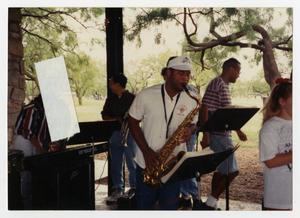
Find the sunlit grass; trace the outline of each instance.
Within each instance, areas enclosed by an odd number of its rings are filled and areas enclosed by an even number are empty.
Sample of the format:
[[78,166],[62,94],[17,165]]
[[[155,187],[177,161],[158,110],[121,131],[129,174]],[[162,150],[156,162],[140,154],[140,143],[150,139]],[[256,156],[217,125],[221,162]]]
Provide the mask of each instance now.
[[78,120],[78,122],[97,121],[102,120],[101,115],[101,111],[102,111],[105,100],[97,100],[90,98],[84,98],[83,100],[83,104],[80,106],[77,99],[75,100],[74,98],[74,102]]

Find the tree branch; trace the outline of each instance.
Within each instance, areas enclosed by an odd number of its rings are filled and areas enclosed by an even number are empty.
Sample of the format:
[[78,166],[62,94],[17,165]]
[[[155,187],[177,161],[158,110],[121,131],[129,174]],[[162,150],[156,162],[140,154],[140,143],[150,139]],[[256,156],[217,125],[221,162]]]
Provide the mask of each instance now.
[[[49,44],[51,49],[52,49],[52,51],[55,55],[55,52],[53,50],[54,47],[56,47],[51,41],[42,36],[40,36],[40,35],[29,31],[24,28],[21,28],[24,32],[34,37],[36,37],[45,42]],[[58,48],[66,52],[76,54],[75,50],[74,52],[75,46],[74,48],[66,49],[61,46],[58,46]]]
[[200,51],[205,50],[209,48],[212,48],[221,44],[238,39],[246,35],[246,33],[244,30],[222,37],[218,38],[217,40],[213,39],[208,42],[204,43],[198,43],[194,42],[191,38],[191,34],[188,33],[187,28],[186,17],[187,13],[186,12],[186,8],[184,8],[184,15],[183,28],[185,36],[190,46],[195,47],[192,51]]
[[227,43],[223,43],[220,45],[227,46],[239,46],[241,48],[251,48],[256,49],[262,51],[263,49],[263,47],[259,46],[260,45],[250,43],[236,42],[225,42]]
[[257,32],[261,34],[264,40],[266,40],[271,41],[269,35],[265,29],[258,25],[252,25],[252,29]]
[[44,8],[39,8],[39,10],[46,12],[46,14],[40,15],[33,14],[25,9],[23,10],[27,13],[21,13],[22,17],[31,17],[36,18],[40,20],[41,19],[47,19],[52,22],[56,24],[57,25],[61,26],[68,29],[69,31],[73,31],[64,25],[59,24],[51,19],[50,18],[51,15],[63,15],[68,16],[78,23],[83,27],[86,29],[88,28],[82,23],[74,16],[71,14],[64,11],[57,10],[55,11],[50,11]]
[[287,47],[275,46],[273,47],[279,50],[291,52],[293,51],[293,48]]
[[[211,12],[212,14],[212,10],[210,9],[209,11],[205,12],[201,11],[201,10],[190,12],[191,15],[196,14],[200,14],[206,16],[210,14]],[[184,12],[180,12],[182,13],[178,13],[174,14],[175,16],[184,15]],[[190,8],[189,9],[190,11]]]
[[283,47],[280,45],[287,45],[290,40],[292,39],[293,35],[291,35],[285,40],[277,42],[273,42],[272,44],[273,48],[274,48],[285,51],[293,51],[293,48],[287,47]]
[[198,29],[196,24],[190,12],[190,9],[188,9],[189,13],[188,14],[192,23],[194,27],[194,33],[193,31],[190,35],[189,33],[190,37],[196,34],[197,33],[197,29]]
[[20,28],[26,33],[33,36],[38,38],[42,40],[43,41],[44,41],[52,46],[54,46],[54,44],[52,42],[45,38],[35,33],[29,31],[22,27]]
[[202,69],[201,67],[202,70],[209,69],[205,67],[204,58],[205,54],[205,50],[204,49],[201,53],[201,57],[200,60]]
[[286,44],[288,44],[288,42],[292,39],[293,35],[290,35],[287,39],[282,41],[276,42],[273,43],[274,46]]
[[186,12],[186,8],[184,8],[184,13],[183,24],[183,28],[185,36],[189,44],[193,46],[198,46],[198,44],[193,41],[188,33],[187,28],[186,17],[187,13]]
[[179,21],[179,18],[178,20],[175,16],[173,19],[178,23],[181,25],[183,25],[183,23]]
[[33,75],[28,72],[24,70],[24,74],[28,79],[26,80],[35,81],[36,79]]
[[38,8],[43,11],[48,12],[48,15],[56,14],[60,14],[68,16],[78,23],[79,24],[86,29],[88,28],[82,23],[74,16],[71,14],[64,11],[58,11],[60,10],[54,11],[50,11],[44,8]]
[[214,14],[212,12],[210,16],[211,19],[210,24],[210,28],[209,32],[215,37],[218,39],[222,38],[220,37],[222,36],[218,34],[215,30],[215,29],[217,26],[217,25],[214,18]]

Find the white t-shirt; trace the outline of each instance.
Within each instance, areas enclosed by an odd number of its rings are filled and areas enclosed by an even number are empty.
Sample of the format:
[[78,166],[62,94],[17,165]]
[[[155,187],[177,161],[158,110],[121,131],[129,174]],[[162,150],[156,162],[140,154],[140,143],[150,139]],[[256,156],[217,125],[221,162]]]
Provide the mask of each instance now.
[[[129,115],[135,119],[142,121],[142,129],[146,140],[150,148],[157,152],[162,148],[166,141],[166,137],[167,125],[165,119],[164,107],[162,98],[161,89],[161,85],[157,85],[150,87],[143,90],[137,94],[131,106],[129,111]],[[168,137],[170,137],[180,124],[185,118],[190,111],[196,107],[196,101],[187,95],[185,91],[182,91],[179,98],[173,113],[173,117],[170,124]],[[176,101],[177,95],[173,97],[173,101],[164,89],[165,95],[165,103],[166,107],[167,119],[168,121]],[[145,163],[143,155],[140,149],[138,147],[135,159],[137,163],[141,168],[145,168]],[[176,155],[180,151],[186,151],[186,143],[182,143],[182,144],[176,147],[171,155]],[[196,123],[198,119],[198,115],[194,117],[193,123]],[[194,96],[197,95],[193,92],[189,92]]]
[[[292,209],[292,170],[286,165],[278,167],[269,168],[263,163],[264,167],[263,169],[264,177],[264,206],[268,208],[288,209]],[[264,162],[273,158],[279,153],[284,153],[292,150],[292,121],[283,119],[278,117],[273,117],[265,123],[260,131],[259,141],[260,140],[259,146],[260,152],[260,161]]]

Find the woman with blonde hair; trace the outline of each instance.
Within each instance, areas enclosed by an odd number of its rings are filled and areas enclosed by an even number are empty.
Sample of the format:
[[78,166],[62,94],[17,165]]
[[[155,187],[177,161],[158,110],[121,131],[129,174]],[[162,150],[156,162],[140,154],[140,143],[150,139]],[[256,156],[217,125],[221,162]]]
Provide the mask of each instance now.
[[264,184],[264,209],[269,210],[292,210],[292,82],[288,79],[280,78],[276,80],[276,84],[272,90],[271,94],[263,110],[263,125],[259,137],[259,154],[260,160],[263,164]]

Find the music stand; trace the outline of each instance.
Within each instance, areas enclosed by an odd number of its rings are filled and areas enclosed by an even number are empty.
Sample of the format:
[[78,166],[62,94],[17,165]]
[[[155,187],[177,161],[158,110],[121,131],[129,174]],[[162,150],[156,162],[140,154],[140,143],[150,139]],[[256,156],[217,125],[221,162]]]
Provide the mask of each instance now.
[[[199,131],[206,132],[215,131],[234,130],[238,130],[242,128],[255,114],[259,109],[260,108],[254,107],[241,107],[229,106],[231,107],[226,107],[217,109],[209,118],[208,120],[204,125],[199,127]],[[228,176],[229,170],[227,171],[226,186],[226,210],[229,210],[229,180]]]
[[88,143],[94,143],[108,141],[114,131],[119,130],[120,130],[120,123],[117,121],[93,121],[91,122],[81,122],[79,123],[80,133],[78,133],[73,136],[68,140],[67,145],[83,144]]
[[[86,143],[91,143],[108,141],[110,138],[113,132],[117,130],[120,130],[121,126],[119,122],[117,121],[107,121],[103,120],[105,121],[101,121],[83,122],[79,123],[80,133],[76,134],[69,139],[66,145],[70,145]],[[112,183],[111,170],[108,170],[108,194],[109,196],[112,192]],[[108,169],[110,169],[111,165],[110,151],[109,153],[108,151]],[[107,151],[108,150],[108,146],[106,146]]]
[[255,114],[259,109],[254,107],[249,108],[245,107],[225,107],[223,108],[217,109],[209,118],[207,122],[202,126],[199,127],[199,131],[206,132],[215,131],[234,130],[238,130],[242,128]]
[[[221,162],[222,162],[229,156],[236,151],[239,146],[240,145],[238,145],[233,148],[231,148],[225,151],[216,153],[211,150],[207,148],[206,152],[190,152],[195,154],[194,156],[189,156],[185,157],[185,156],[182,157],[183,159],[179,166],[175,171],[175,169],[171,170],[168,174],[164,175],[161,179],[162,183],[172,183],[188,179],[199,176],[199,174],[202,175],[210,173],[214,171]],[[174,166],[174,168],[176,167],[178,166]],[[198,156],[197,153],[199,154]]]

